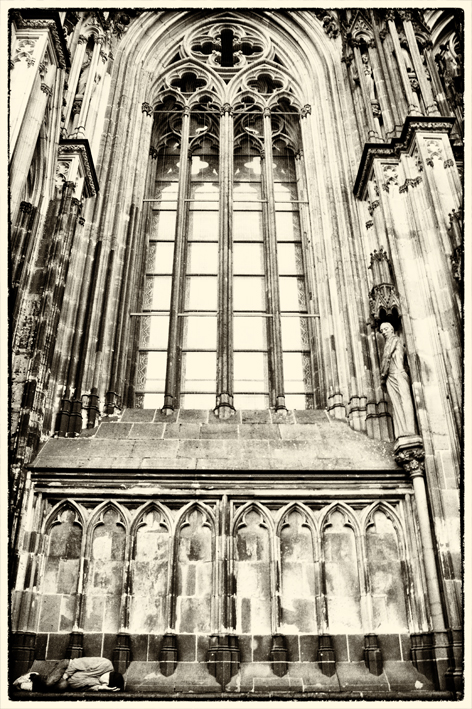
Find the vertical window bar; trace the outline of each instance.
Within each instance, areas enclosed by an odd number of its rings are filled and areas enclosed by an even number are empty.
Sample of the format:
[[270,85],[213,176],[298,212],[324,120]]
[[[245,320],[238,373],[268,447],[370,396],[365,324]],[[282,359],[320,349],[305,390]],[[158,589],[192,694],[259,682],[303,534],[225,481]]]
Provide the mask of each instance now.
[[218,302],[217,378],[217,388],[216,411],[221,418],[227,418],[233,409],[233,314],[232,253],[232,217],[233,165],[233,113],[230,104],[224,104],[221,110],[220,129],[220,202],[219,245]]
[[190,113],[189,107],[184,107],[182,114],[182,124],[180,158],[180,173],[178,190],[174,257],[173,262],[173,276],[171,298],[168,351],[165,390],[163,413],[170,413],[177,407],[178,391],[177,393],[179,371],[178,360],[179,336],[179,321],[178,314],[181,309],[183,269],[184,261],[185,245],[186,205],[185,199],[187,195],[189,167],[189,147]]
[[278,277],[275,213],[274,187],[273,183],[272,136],[271,113],[270,108],[265,108],[263,114],[264,140],[263,173],[265,186],[265,197],[267,198],[265,228],[266,232],[268,276],[268,311],[273,314],[273,318],[269,319],[269,325],[271,333],[270,356],[273,381],[274,403],[276,410],[286,410],[284,390],[280,312],[280,301]]

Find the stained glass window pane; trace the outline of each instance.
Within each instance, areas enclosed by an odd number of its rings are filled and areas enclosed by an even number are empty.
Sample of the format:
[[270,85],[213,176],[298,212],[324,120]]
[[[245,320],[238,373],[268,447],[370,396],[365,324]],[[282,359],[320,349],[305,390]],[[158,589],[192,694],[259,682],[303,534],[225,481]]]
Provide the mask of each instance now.
[[240,410],[261,410],[269,408],[269,396],[260,394],[256,395],[251,395],[237,394],[234,398],[234,403],[236,408]]
[[233,245],[233,270],[234,274],[264,274],[264,260],[263,245],[258,243],[255,244],[242,243]]
[[219,159],[217,155],[210,155],[206,154],[204,155],[192,155],[191,174],[191,178],[192,182],[197,182],[202,181],[215,184],[218,191],[218,181]]
[[188,229],[189,241],[218,241],[219,216],[218,211],[207,211],[202,213],[201,211],[190,211],[189,216]]
[[207,244],[197,243],[189,244],[188,251],[187,274],[216,274],[218,270],[218,252],[216,243]]
[[164,401],[164,397],[162,393],[154,393],[156,394],[145,393],[143,399],[143,409],[153,409],[162,408]]
[[217,277],[204,277],[192,276],[186,278],[185,308],[189,310],[217,310]]
[[293,393],[312,392],[311,364],[308,353],[298,352],[283,352],[283,359],[284,383],[286,393],[295,392]]
[[234,157],[234,178],[235,184],[238,182],[248,182],[252,181],[256,182],[260,182],[261,176],[261,160],[260,156],[238,155]]
[[[279,209],[280,205],[279,203],[288,201],[290,202],[298,200],[298,194],[297,187],[296,183],[274,183],[274,197],[276,204],[277,202],[276,208]],[[293,205],[298,209],[297,202]]]
[[254,211],[250,212],[242,211],[241,212],[233,211],[233,240],[236,241],[242,240],[251,241],[262,241],[262,213],[259,211]]
[[174,241],[175,237],[175,233],[176,211],[160,211],[154,210],[152,216],[152,226],[151,239],[156,239],[168,241]]
[[309,345],[308,329],[307,325],[306,318],[290,317],[281,317],[281,323],[282,345],[284,351],[303,350],[309,350]]
[[172,279],[170,276],[157,276],[152,278],[153,282],[152,301],[150,306],[144,306],[149,307],[154,310],[169,310],[170,306]]
[[289,410],[295,410],[314,409],[314,400],[313,395],[293,394],[285,394],[285,401],[286,405]]
[[177,181],[179,177],[180,159],[180,149],[177,143],[174,144],[171,149],[168,149],[159,153],[157,164],[156,176],[156,180],[173,180]]
[[152,244],[152,251],[153,259],[148,262],[148,271],[152,273],[165,274],[172,275],[173,263],[174,243],[170,242],[160,242]]
[[234,346],[235,350],[240,349],[267,350],[266,325],[266,318],[262,317],[242,317],[234,317]]
[[234,392],[241,392],[251,393],[260,392],[268,392],[269,387],[268,380],[268,375],[267,354],[259,352],[235,352],[234,357]]
[[276,233],[278,241],[300,241],[301,238],[299,216],[298,212],[284,212],[276,211],[275,215],[276,223]]
[[148,359],[146,375],[145,391],[152,392],[164,392],[165,388],[166,365],[167,357],[167,352],[163,351],[164,352],[151,352],[147,353]]
[[300,278],[288,277],[283,276],[279,278],[280,302],[281,311],[298,311],[306,309],[306,300],[304,288],[304,279]]
[[291,182],[296,181],[295,165],[293,156],[279,156],[274,150],[273,157],[273,174],[275,182]]
[[265,311],[266,304],[265,281],[263,277],[253,277],[235,276],[233,280],[233,306],[235,311]]
[[280,275],[303,275],[303,267],[301,247],[299,244],[289,243],[280,243],[277,247],[278,269]]
[[233,202],[250,202],[256,200],[261,200],[261,187],[260,183],[251,183],[246,182],[242,183],[238,183],[234,185],[233,194]]
[[147,345],[149,348],[162,349],[166,350],[168,345],[169,321],[169,316],[152,316],[148,318],[149,322],[149,339]]
[[203,349],[212,350],[216,350],[217,334],[217,320],[216,315],[207,317],[191,316],[187,316],[183,318],[184,322],[184,330],[183,345],[185,349],[195,349],[199,350]]
[[201,392],[216,392],[216,352],[188,352],[183,354],[182,363],[182,391]]
[[215,408],[216,403],[216,399],[214,394],[182,394],[180,397],[180,405],[182,409],[199,409],[210,410]]

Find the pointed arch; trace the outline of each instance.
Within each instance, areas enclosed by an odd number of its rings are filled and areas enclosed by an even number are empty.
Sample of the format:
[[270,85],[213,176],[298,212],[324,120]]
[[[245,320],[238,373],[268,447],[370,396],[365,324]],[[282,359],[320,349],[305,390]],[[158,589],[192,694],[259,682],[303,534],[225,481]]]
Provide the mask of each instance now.
[[172,548],[172,524],[169,512],[160,502],[153,500],[146,503],[139,508],[131,526],[131,544],[129,582],[129,630],[133,633],[142,633],[163,634],[168,625],[169,604],[171,600]]
[[353,529],[357,537],[361,535],[361,529],[359,519],[355,511],[346,503],[342,501],[337,501],[332,503],[331,503],[321,511],[319,522],[319,528],[321,533],[323,533],[326,527],[330,524],[329,519],[336,510],[345,518],[345,524]]
[[70,498],[66,498],[66,499],[59,501],[50,511],[43,522],[41,532],[44,534],[48,534],[60,515],[63,509],[68,507],[74,511],[76,515],[76,519],[74,521],[81,525],[83,531],[85,531],[86,524],[85,513],[83,509],[80,505]]

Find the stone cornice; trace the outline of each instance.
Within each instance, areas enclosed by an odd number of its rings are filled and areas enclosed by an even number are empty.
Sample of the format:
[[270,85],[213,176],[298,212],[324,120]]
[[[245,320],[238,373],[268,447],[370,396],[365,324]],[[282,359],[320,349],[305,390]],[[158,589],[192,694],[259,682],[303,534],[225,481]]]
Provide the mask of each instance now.
[[71,67],[70,57],[65,38],[63,29],[59,17],[59,13],[51,10],[31,9],[12,10],[10,17],[16,24],[19,29],[29,28],[34,29],[49,29],[58,59],[59,67],[63,69]]
[[79,154],[81,158],[84,170],[85,177],[86,197],[94,196],[99,192],[99,185],[88,140],[84,139],[61,139],[59,145],[58,152],[58,156]]
[[356,197],[361,198],[365,190],[368,177],[370,173],[374,158],[382,158],[386,159],[391,158],[398,159],[400,154],[409,150],[413,138],[417,132],[427,132],[450,133],[456,119],[454,117],[408,116],[403,127],[401,135],[397,138],[393,138],[389,143],[365,143],[353,191]]

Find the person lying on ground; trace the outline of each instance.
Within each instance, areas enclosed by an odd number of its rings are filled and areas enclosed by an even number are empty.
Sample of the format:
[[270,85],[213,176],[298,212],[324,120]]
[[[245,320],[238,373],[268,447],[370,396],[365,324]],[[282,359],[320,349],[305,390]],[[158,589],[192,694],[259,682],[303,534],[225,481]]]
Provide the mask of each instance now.
[[119,691],[124,689],[124,679],[122,675],[115,671],[110,660],[100,657],[83,657],[72,660],[62,660],[57,662],[46,677],[42,677],[37,673],[30,673],[19,678],[13,684],[27,691],[58,691],[62,692],[70,690],[75,691]]

